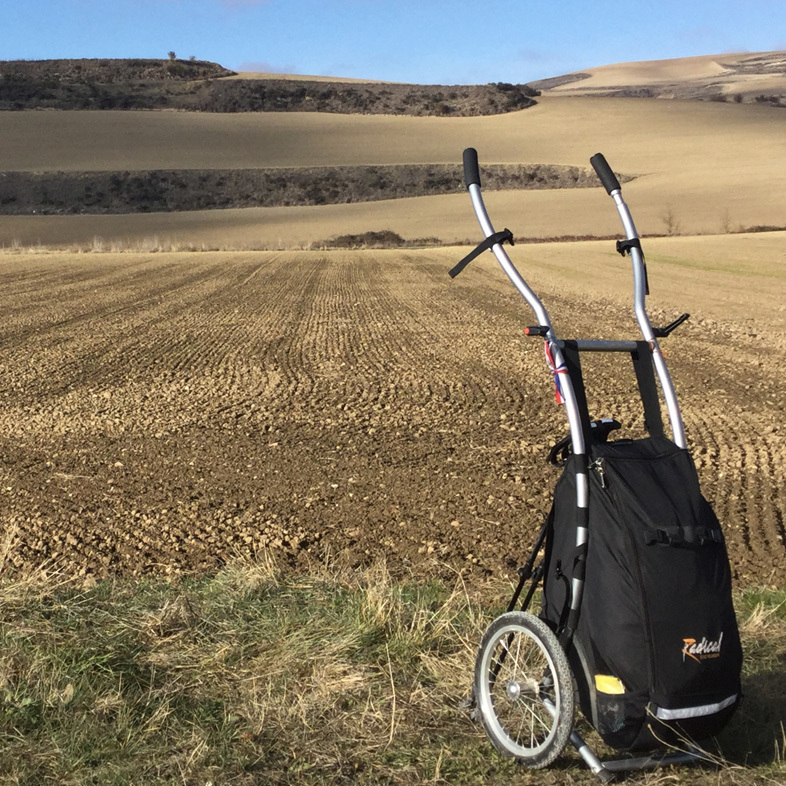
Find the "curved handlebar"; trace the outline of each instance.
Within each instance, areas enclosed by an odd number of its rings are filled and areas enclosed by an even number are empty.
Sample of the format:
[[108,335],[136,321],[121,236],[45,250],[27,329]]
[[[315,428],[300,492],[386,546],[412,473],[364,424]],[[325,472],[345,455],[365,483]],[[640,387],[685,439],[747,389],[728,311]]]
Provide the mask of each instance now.
[[466,187],[468,188],[472,185],[476,185],[480,186],[480,178],[478,156],[476,149],[472,148],[466,148],[463,153],[464,174]]
[[597,153],[589,160],[603,185],[606,189],[609,195],[616,191],[621,190],[620,184],[616,176],[610,167],[602,153]]

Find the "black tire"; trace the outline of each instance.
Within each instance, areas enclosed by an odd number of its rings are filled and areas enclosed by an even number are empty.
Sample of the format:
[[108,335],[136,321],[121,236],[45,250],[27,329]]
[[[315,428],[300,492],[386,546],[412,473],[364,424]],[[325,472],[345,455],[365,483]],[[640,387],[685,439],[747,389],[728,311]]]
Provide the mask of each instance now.
[[481,721],[491,741],[498,750],[532,768],[542,768],[552,763],[563,752],[573,728],[574,714],[574,690],[571,672],[566,655],[553,632],[542,620],[527,612],[513,611],[502,615],[493,621],[483,636],[476,661],[474,690]]

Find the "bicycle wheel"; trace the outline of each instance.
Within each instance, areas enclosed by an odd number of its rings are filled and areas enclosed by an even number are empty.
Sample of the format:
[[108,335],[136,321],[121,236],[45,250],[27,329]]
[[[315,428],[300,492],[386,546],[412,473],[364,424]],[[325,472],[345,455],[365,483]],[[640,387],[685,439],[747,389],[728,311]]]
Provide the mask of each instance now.
[[488,628],[482,639],[476,662],[474,691],[484,728],[494,746],[504,754],[514,757],[531,768],[546,767],[564,751],[573,727],[574,695],[572,676],[566,655],[553,632],[542,620],[527,612],[515,611],[501,615]]

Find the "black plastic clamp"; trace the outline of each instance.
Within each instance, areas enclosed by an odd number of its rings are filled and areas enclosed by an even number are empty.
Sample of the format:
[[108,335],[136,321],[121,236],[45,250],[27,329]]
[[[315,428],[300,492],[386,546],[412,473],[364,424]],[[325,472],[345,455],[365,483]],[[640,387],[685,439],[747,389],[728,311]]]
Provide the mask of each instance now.
[[618,240],[616,246],[617,252],[624,256],[630,253],[631,248],[637,248],[642,254],[642,258],[644,257],[640,239],[638,238],[632,238],[634,239]]
[[616,246],[618,252],[623,256],[630,253],[632,248],[637,248],[641,254],[641,256],[644,272],[645,294],[648,295],[650,294],[646,262],[644,260],[644,255],[640,239],[638,238],[630,238],[632,239],[618,240]]

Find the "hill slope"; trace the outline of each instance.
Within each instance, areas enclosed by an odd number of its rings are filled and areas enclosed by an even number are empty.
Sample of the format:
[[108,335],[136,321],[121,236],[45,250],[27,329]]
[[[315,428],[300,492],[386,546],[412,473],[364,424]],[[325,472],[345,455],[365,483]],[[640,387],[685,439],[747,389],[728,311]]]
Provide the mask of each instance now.
[[786,52],[731,54],[607,65],[549,79],[533,82],[532,86],[549,93],[576,96],[648,97],[770,103],[781,106],[786,105]]
[[[449,165],[455,170],[464,147],[477,147],[484,174],[492,164],[518,167],[524,172],[535,166],[578,167],[585,171],[594,152],[602,151],[616,170],[634,178],[624,189],[642,234],[727,232],[755,226],[786,226],[786,201],[772,196],[786,193],[786,112],[768,105],[730,102],[680,101],[570,95],[552,87],[527,111],[475,117],[416,117],[315,112],[231,113],[124,111],[0,112],[0,179],[57,183],[65,171],[78,179],[85,171],[131,183],[138,173],[174,172],[195,192],[188,205],[178,203],[170,186],[154,201],[143,191],[140,211],[216,205],[233,209],[106,215],[0,215],[0,245],[91,244],[98,235],[105,246],[172,245],[184,247],[301,247],[338,235],[390,230],[407,239],[438,236],[444,243],[475,239],[479,233],[465,194],[427,195],[413,176],[398,183],[395,190],[377,192],[375,198],[405,194],[412,197],[348,204],[354,176],[347,167],[365,168],[364,177],[380,166],[402,175],[404,165],[424,168]],[[511,191],[488,191],[487,200],[493,219],[519,237],[606,236],[619,232],[619,221],[602,188],[523,190],[516,183]],[[319,178],[332,169],[331,193],[317,193],[313,203],[329,197],[333,205],[249,207],[244,193],[228,201],[216,184],[224,176],[249,189],[247,176],[235,170],[288,178],[287,169],[305,178],[310,167]],[[686,83],[710,69],[708,58],[669,64],[669,80],[684,66]],[[95,202],[100,188],[84,199]],[[22,197],[20,185],[9,197]],[[460,176],[456,174],[453,185],[460,191]],[[41,192],[40,201],[57,196]]]
[[327,81],[319,79],[295,79],[236,73],[211,62],[191,60],[137,60],[78,60],[0,61],[0,110],[49,109],[69,110],[98,109],[173,109],[219,113],[297,111],[343,113],[454,116],[470,116],[503,113],[533,106],[536,92],[528,86],[503,83],[449,86],[367,82]]
[[[405,164],[458,164],[464,147],[477,147],[483,169],[488,165],[545,163],[586,168],[593,153],[604,152],[613,168],[636,178],[624,188],[641,233],[660,234],[668,230],[662,217],[671,209],[683,234],[721,232],[756,225],[786,225],[786,202],[772,195],[786,193],[786,112],[767,106],[691,101],[609,98],[579,98],[544,95],[536,107],[519,113],[477,118],[419,118],[291,113],[226,115],[159,112],[42,112],[0,113],[0,171],[116,171],[396,165]],[[298,247],[333,235],[390,229],[406,238],[435,236],[449,243],[478,237],[478,228],[466,195],[458,194],[311,207],[275,207],[109,216],[0,216],[0,244],[90,244],[96,235],[134,245],[152,237],[185,245]],[[519,236],[608,235],[619,232],[619,220],[604,190],[600,188],[487,192],[487,201],[493,219]]]
[[[0,177],[0,214],[99,214],[197,210],[223,208],[286,206],[365,202],[406,197],[461,193],[464,187],[460,165],[404,165],[381,166],[301,167],[261,169],[204,169],[107,172],[61,172],[47,173],[5,172]],[[531,165],[493,165],[484,169],[484,182],[487,189],[544,189],[593,187],[598,183],[592,170],[575,167],[535,164]]]

